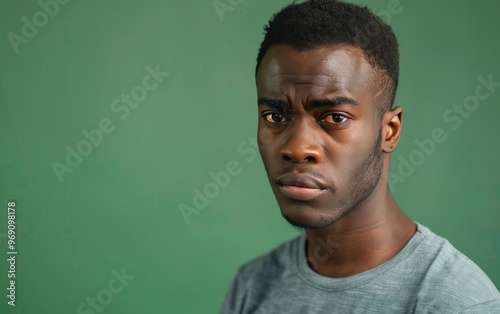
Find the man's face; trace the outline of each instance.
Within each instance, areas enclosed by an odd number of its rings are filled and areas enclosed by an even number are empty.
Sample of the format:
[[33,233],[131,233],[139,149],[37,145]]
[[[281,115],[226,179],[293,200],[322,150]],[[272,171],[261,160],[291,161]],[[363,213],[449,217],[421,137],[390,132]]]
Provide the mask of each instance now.
[[259,102],[258,145],[270,183],[284,217],[293,225],[305,228],[325,228],[368,200],[379,181],[383,168],[381,142],[381,120],[378,115],[376,104],[381,93],[379,81],[381,75],[368,63],[361,49],[347,45],[327,46],[299,52],[289,45],[272,45],[265,55],[257,72],[257,89]]

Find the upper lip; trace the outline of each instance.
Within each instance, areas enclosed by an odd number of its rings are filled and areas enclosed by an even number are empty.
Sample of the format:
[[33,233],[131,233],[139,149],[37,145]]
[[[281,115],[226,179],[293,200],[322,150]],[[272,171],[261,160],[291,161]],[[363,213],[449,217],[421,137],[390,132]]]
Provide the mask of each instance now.
[[303,174],[298,174],[288,173],[277,177],[276,182],[280,185],[294,186],[315,189],[326,189],[326,184],[320,180],[312,176]]

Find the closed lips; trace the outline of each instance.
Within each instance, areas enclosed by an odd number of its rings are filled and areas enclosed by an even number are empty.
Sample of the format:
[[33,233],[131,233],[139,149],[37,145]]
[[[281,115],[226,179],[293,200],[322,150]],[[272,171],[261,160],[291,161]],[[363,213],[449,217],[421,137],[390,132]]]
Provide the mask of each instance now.
[[313,177],[306,175],[286,174],[281,176],[276,179],[277,184],[281,186],[294,186],[312,189],[326,189],[326,185],[321,181]]

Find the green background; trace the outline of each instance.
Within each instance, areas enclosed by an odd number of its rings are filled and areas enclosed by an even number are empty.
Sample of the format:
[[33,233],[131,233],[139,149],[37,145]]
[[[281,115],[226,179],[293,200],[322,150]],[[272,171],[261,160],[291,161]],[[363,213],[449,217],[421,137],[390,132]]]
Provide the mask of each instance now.
[[[0,3],[1,38],[0,125],[1,134],[0,243],[1,313],[77,313],[78,305],[106,290],[115,270],[135,277],[103,307],[102,313],[216,313],[235,270],[241,264],[298,234],[282,219],[260,159],[249,137],[255,136],[257,119],[254,65],[264,26],[271,15],[290,1],[233,0],[231,10],[219,17],[211,1],[74,1],[59,6],[59,10],[27,43],[19,44],[17,54],[8,37],[10,32],[22,36],[23,16],[30,20],[41,8],[37,2],[7,0]],[[400,145],[392,157],[391,173],[398,174],[399,157],[407,160],[418,147],[414,141],[429,138],[433,129],[442,128],[448,137],[403,181],[394,185],[395,198],[408,215],[446,238],[479,265],[500,287],[499,221],[500,189],[499,142],[500,86],[455,130],[442,114],[474,93],[481,75],[500,82],[499,1],[457,1],[401,0],[401,13],[392,14],[390,24],[399,38],[401,54],[401,78],[396,103],[404,107],[404,129]],[[115,127],[72,172],[63,174],[61,183],[51,166],[53,162],[65,163],[67,144],[74,149],[85,138],[81,131],[95,129],[103,118],[109,118]],[[209,173],[221,171],[234,159],[241,169],[187,225],[179,210],[180,203],[192,207],[193,190],[214,182]],[[170,74],[124,119],[110,109],[113,101],[142,83],[148,67],[159,67]],[[16,307],[7,306],[7,201],[16,200],[17,222]],[[368,6],[376,12],[386,9],[390,0],[370,1],[352,1]],[[94,313],[86,305],[81,313]]]

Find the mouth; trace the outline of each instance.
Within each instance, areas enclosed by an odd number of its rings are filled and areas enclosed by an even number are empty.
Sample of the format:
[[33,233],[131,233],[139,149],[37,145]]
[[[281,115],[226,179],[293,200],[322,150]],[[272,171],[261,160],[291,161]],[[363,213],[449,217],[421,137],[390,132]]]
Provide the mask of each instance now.
[[308,175],[304,175],[292,174],[289,173],[281,176],[276,179],[276,183],[277,183],[282,193],[287,197],[291,199],[305,201],[309,201],[320,197],[327,192],[327,188],[325,183],[318,179]]

